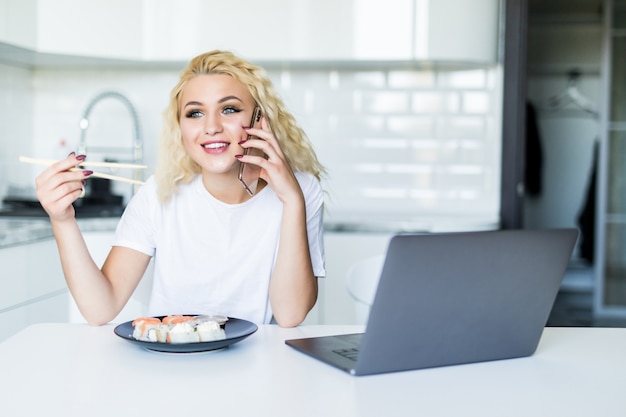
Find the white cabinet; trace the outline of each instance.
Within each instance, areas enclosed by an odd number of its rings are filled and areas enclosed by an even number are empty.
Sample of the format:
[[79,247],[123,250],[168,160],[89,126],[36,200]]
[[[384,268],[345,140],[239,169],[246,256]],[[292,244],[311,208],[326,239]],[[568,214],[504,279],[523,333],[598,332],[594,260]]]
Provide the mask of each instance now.
[[136,59],[141,57],[144,33],[142,29],[143,23],[142,12],[144,7],[149,7],[149,2],[137,0],[92,0],[88,1],[80,0],[39,0],[37,4],[37,50],[42,52],[60,54],[113,58]]
[[3,331],[0,334],[0,343],[30,325],[37,323],[58,323],[67,322],[68,312],[68,300],[71,298],[67,290],[52,294],[35,302],[27,304],[15,309],[0,313],[0,327]]
[[499,19],[499,0],[415,0],[415,44],[413,59],[418,60],[462,62],[487,63],[495,63],[497,59],[497,54],[499,35],[498,23]]
[[0,42],[6,43],[33,50],[37,49],[37,0],[0,0]]
[[413,60],[495,63],[498,35],[498,0],[391,0],[384,2],[377,0],[290,0],[240,1],[235,8],[232,3],[212,1],[195,1],[192,7],[182,7],[174,0],[152,0],[153,7],[145,7],[144,22],[144,58],[150,60],[186,60],[190,57],[211,49],[224,49],[233,50],[249,59],[260,60],[312,61],[319,60]]
[[88,2],[80,0],[0,0],[0,41],[47,53],[145,61],[185,61],[199,53],[214,49],[230,49],[252,60],[281,61],[415,60],[490,63],[495,62],[498,36],[498,0],[391,0],[384,2],[377,0],[241,0],[236,3],[219,1],[193,0],[92,0]]
[[[67,288],[62,269],[55,241],[50,238],[40,241],[0,249],[0,264],[2,268],[0,279],[0,328],[4,330],[0,335],[0,342],[30,324],[46,322],[85,322],[80,313]],[[151,263],[146,275],[123,310],[113,321],[118,322],[128,321],[145,314],[152,281],[152,265]],[[114,231],[88,231],[83,234],[90,252],[95,262],[99,265],[103,263],[109,251]]]
[[45,240],[28,244],[0,249],[0,265],[2,265],[2,275],[0,279],[0,311],[27,301],[37,299],[66,288],[56,246],[54,240]]
[[53,322],[66,321],[68,317],[68,295],[55,243],[52,239],[48,239],[33,243],[0,249],[0,265],[2,265],[2,274],[0,278],[0,327],[3,331],[0,335],[0,341],[10,336],[27,325],[38,322]]
[[6,43],[37,52],[65,55],[74,55],[90,57],[128,59],[134,60],[141,58],[143,40],[142,13],[147,4],[140,0],[91,0],[87,2],[80,0],[0,0],[0,42]]
[[412,18],[411,13],[413,0],[394,0],[390,2],[368,1],[307,0],[293,1],[289,0],[239,1],[236,8],[229,2],[196,2],[197,8],[182,8],[173,0],[158,0],[157,6],[146,11],[146,58],[154,60],[185,59],[214,48],[233,50],[249,59],[264,60],[334,60],[367,59],[411,59]]

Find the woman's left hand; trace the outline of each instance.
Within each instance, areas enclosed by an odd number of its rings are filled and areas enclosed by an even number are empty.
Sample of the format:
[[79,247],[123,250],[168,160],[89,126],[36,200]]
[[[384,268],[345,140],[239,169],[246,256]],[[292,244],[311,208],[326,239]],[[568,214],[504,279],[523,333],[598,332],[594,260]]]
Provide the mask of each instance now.
[[252,155],[238,156],[238,159],[243,163],[249,163],[257,165],[261,167],[260,177],[270,185],[279,198],[284,204],[295,199],[303,200],[302,192],[293,171],[287,161],[274,134],[270,130],[265,117],[261,117],[261,128],[252,128],[246,129],[247,135],[256,136],[239,144],[244,148],[255,148],[264,152],[267,158]]

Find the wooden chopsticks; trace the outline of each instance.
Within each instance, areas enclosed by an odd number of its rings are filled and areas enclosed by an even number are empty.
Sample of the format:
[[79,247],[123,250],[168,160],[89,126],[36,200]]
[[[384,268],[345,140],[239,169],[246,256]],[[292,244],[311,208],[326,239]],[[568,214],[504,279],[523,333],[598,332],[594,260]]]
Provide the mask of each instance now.
[[[144,165],[110,162],[93,162],[83,161],[75,166],[105,167],[114,168],[121,168],[144,169],[148,167]],[[143,184],[142,181],[104,173],[100,172],[94,172],[89,176],[134,184]],[[19,156],[19,162],[48,166],[59,161],[55,160],[30,158],[32,157]],[[71,168],[70,171],[83,171],[83,169],[77,168]]]

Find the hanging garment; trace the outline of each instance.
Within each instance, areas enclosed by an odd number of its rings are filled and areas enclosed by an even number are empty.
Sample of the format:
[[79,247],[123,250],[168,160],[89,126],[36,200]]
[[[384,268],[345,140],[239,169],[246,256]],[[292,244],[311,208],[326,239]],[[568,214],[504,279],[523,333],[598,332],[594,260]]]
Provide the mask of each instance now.
[[596,194],[597,170],[598,149],[599,145],[597,139],[594,144],[591,170],[585,198],[580,212],[578,218],[578,223],[580,230],[580,239],[579,252],[580,257],[591,263],[594,261],[595,239]]
[[526,194],[530,196],[537,196],[541,194],[542,186],[542,172],[543,156],[535,108],[530,102],[526,102],[526,130],[525,153],[525,170],[524,177]]

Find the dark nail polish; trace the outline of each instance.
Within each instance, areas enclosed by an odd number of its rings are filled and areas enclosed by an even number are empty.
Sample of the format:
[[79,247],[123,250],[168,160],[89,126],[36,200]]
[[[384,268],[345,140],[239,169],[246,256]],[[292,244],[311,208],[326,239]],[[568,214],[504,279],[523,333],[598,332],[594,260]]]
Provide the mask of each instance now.
[[238,144],[241,145],[245,143],[246,142],[248,141],[246,140],[241,140],[243,141],[239,141]]
[[79,161],[84,161],[86,159],[86,155],[78,155],[74,157],[76,158],[75,159]]
[[91,170],[84,170],[82,171],[84,176],[86,177],[92,175],[94,172]]
[[239,159],[243,157],[243,155],[242,154],[238,154],[234,156],[236,157],[235,158]]
[[70,156],[74,156],[75,154],[75,152],[73,151],[69,153],[68,156],[69,157]]

